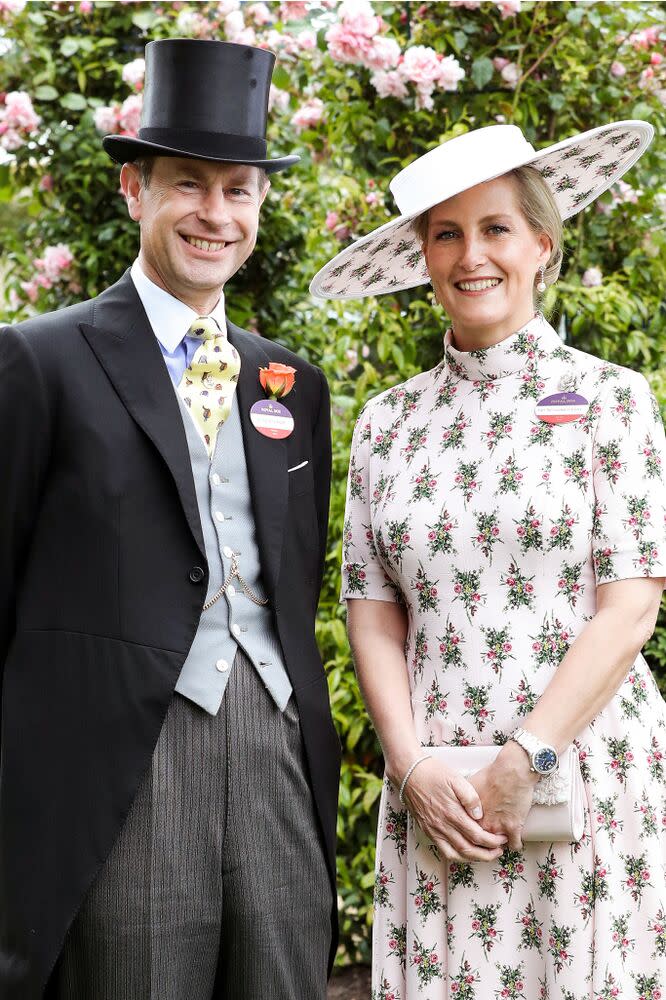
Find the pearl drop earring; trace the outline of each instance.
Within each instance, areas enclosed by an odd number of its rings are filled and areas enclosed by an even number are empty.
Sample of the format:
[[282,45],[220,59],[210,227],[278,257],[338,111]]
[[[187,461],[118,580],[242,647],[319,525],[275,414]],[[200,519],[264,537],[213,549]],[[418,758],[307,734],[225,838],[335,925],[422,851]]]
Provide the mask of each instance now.
[[536,287],[538,292],[542,294],[546,291],[547,286],[545,282],[545,266],[541,265],[538,270],[539,272],[539,281]]

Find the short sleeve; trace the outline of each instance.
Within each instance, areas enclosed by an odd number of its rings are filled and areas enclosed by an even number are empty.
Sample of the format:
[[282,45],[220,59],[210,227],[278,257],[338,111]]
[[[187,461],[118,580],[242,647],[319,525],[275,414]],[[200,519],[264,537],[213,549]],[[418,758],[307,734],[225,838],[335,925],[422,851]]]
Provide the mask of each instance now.
[[371,499],[372,485],[370,481],[370,449],[371,427],[368,406],[359,415],[353,436],[348,477],[343,537],[341,601],[351,598],[379,600],[393,602],[397,601],[396,589],[387,575],[379,559],[373,537]]
[[612,379],[597,421],[593,449],[593,480],[595,496],[592,542],[595,573],[598,584],[637,577],[666,577],[666,498],[664,486],[664,470],[666,466],[666,450],[664,430],[658,406],[646,380],[641,375],[622,369],[614,369],[620,374]]

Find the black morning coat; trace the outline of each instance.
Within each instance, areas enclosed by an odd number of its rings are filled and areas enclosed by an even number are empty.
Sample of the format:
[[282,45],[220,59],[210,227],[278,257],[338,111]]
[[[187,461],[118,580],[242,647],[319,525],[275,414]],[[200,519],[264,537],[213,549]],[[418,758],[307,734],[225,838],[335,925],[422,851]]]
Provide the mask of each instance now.
[[[87,889],[109,853],[151,757],[174,688],[197,628],[209,576],[185,432],[170,375],[128,272],[122,279],[95,299],[0,330],[0,676],[2,682],[0,784],[0,1000],[40,1000],[68,929]],[[327,534],[331,458],[329,394],[323,374],[298,356],[229,323],[229,338],[243,359],[237,391],[263,576],[296,699],[320,827],[312,832],[323,844],[331,878],[333,923],[335,928],[334,855],[340,744],[331,720],[326,679],[313,633]],[[295,387],[286,400],[295,422],[293,433],[281,441],[262,436],[251,424],[248,410],[265,395],[257,373],[272,361],[296,367]]]

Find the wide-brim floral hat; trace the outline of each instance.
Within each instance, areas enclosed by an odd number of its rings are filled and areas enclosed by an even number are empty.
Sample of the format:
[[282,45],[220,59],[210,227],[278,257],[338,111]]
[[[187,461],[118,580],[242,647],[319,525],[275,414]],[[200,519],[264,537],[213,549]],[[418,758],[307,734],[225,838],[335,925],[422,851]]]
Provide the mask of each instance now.
[[638,160],[653,139],[654,129],[645,121],[627,120],[608,124],[577,135],[537,152],[515,125],[496,125],[475,130],[451,139],[420,157],[395,176],[389,187],[402,214],[340,252],[315,275],[310,286],[311,294],[328,299],[350,299],[395,292],[428,282],[429,277],[419,239],[413,228],[413,220],[432,207],[476,185],[497,178],[520,166],[530,165],[537,168],[550,187],[563,220],[583,209],[609,188]]

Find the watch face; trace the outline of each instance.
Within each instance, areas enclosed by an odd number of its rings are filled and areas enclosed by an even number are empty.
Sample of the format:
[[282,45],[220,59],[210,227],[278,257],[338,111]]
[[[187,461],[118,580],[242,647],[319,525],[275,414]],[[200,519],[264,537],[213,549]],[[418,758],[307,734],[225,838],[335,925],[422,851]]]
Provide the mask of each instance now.
[[558,756],[554,749],[549,747],[544,747],[535,754],[533,760],[534,767],[537,772],[541,774],[549,774],[558,766]]

